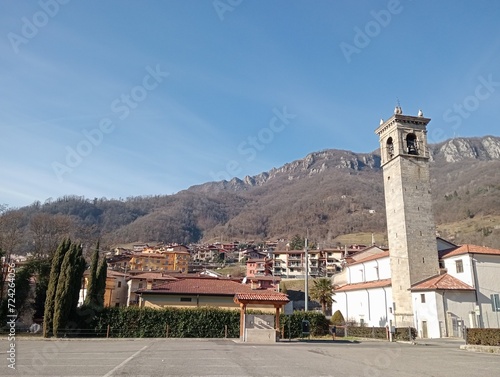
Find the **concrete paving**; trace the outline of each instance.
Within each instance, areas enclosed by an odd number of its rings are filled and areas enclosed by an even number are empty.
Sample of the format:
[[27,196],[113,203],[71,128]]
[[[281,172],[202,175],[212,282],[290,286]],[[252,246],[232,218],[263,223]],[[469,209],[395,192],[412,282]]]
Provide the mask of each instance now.
[[[20,339],[16,341],[15,362],[16,371],[9,368],[5,356],[0,363],[0,376],[65,376],[69,377],[92,376],[110,377],[115,376],[135,376],[139,377],[166,376],[225,376],[229,377],[300,376],[370,377],[385,376],[391,377],[436,376],[468,377],[478,375],[482,377],[498,377],[500,372],[500,356],[468,352],[459,349],[459,342],[441,342],[435,341],[413,344],[390,343],[377,341],[350,342],[338,340],[334,342],[327,340],[319,341],[309,340],[289,342],[284,341],[273,344],[242,343],[237,340],[211,339],[108,339],[86,340],[40,340]],[[2,347],[8,347],[7,340],[0,340]]]

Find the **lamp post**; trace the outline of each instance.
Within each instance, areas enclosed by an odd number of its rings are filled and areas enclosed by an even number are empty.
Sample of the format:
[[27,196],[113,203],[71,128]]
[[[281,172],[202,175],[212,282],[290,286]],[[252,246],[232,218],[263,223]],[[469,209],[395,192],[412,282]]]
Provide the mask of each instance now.
[[308,309],[308,275],[309,277],[308,268],[308,240],[306,237],[305,242],[305,310],[307,313]]

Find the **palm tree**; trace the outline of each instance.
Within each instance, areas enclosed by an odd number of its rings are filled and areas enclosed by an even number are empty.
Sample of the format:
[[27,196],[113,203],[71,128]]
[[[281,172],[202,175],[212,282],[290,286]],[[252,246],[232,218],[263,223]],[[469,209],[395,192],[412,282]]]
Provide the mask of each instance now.
[[337,302],[333,298],[334,292],[334,288],[332,280],[328,278],[318,278],[313,281],[313,286],[310,291],[311,298],[312,298],[320,303],[322,307],[322,311],[326,316],[326,310],[333,302]]

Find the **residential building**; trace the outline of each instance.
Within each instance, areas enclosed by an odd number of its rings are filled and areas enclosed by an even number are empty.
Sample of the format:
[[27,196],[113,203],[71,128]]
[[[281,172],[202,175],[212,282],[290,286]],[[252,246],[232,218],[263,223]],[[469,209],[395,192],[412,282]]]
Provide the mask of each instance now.
[[[104,307],[113,307],[126,306],[128,301],[128,290],[127,281],[128,275],[124,273],[112,270],[108,268],[107,272],[105,293],[104,294]],[[78,306],[81,306],[86,299],[89,273],[89,269],[84,272],[83,286],[80,291]]]
[[147,272],[136,275],[130,276],[127,281],[128,293],[127,306],[135,305],[139,305],[139,297],[136,293],[137,290],[144,289],[150,289],[156,285],[162,284],[168,281],[177,280],[176,278],[166,274],[162,272]]
[[251,259],[247,260],[246,265],[246,277],[265,276],[272,276],[272,270],[273,262],[271,258],[263,258],[261,259]]
[[[182,278],[174,281],[170,281],[163,284],[154,286],[149,289],[142,289],[137,291],[141,298],[141,306],[157,308],[170,307],[215,307],[225,309],[240,309],[240,305],[235,302],[235,295],[239,294],[258,295],[261,300],[280,298],[289,301],[285,294],[261,289],[253,289],[249,286],[233,279],[206,277],[195,277],[185,276]],[[263,305],[249,305],[248,308],[275,312],[275,308]]]

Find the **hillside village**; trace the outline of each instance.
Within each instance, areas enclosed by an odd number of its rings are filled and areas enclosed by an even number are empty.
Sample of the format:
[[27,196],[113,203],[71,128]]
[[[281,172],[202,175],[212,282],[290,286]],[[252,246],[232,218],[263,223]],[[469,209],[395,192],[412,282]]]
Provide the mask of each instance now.
[[[107,253],[108,269],[107,293],[104,297],[108,306],[128,306],[141,304],[136,291],[145,288],[151,289],[155,285],[171,280],[199,277],[243,282],[255,290],[279,290],[280,282],[290,280],[304,280],[307,268],[309,278],[325,277],[330,278],[335,274],[340,272],[351,256],[366,248],[363,244],[335,249],[312,249],[307,251],[307,264],[306,260],[306,251],[290,249],[290,245],[283,240],[258,245],[248,244],[241,244],[237,241],[229,243],[201,244],[189,245],[154,243],[140,243],[131,245],[131,248],[118,247]],[[218,272],[223,270],[232,272],[232,274]]]

